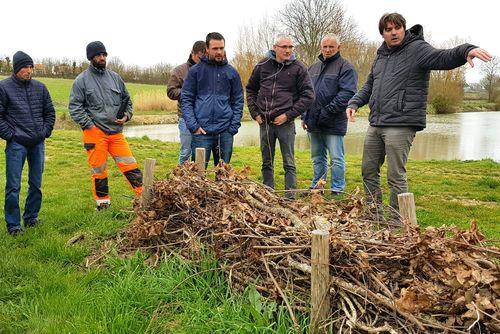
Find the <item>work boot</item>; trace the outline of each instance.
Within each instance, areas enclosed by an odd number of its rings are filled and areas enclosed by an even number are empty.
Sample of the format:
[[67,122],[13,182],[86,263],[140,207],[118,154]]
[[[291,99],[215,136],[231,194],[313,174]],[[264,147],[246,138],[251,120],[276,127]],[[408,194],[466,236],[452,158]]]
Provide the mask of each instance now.
[[103,202],[103,203],[98,204],[96,209],[98,210],[96,211],[100,211],[108,209],[110,207],[110,203]]

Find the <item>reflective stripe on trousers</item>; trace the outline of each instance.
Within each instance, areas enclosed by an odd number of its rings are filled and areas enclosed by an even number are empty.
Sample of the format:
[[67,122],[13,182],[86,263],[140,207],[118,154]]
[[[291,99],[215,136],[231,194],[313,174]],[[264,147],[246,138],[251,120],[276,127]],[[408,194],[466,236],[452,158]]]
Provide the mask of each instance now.
[[109,153],[114,159],[119,169],[125,176],[135,194],[140,195],[142,191],[142,174],[125,138],[122,133],[108,135],[96,127],[83,130],[83,138],[84,146],[87,151],[87,156],[92,175],[92,190],[94,199],[97,201],[109,200],[107,158]]

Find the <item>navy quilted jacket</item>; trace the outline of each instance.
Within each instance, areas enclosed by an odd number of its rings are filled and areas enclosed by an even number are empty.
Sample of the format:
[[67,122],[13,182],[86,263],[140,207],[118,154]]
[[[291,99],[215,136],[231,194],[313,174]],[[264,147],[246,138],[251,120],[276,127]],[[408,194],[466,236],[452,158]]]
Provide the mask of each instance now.
[[16,142],[25,146],[33,146],[41,142],[46,138],[50,136],[55,122],[55,112],[49,92],[44,84],[36,80],[23,81],[13,75],[10,77],[0,81],[0,137],[7,141],[15,140]]

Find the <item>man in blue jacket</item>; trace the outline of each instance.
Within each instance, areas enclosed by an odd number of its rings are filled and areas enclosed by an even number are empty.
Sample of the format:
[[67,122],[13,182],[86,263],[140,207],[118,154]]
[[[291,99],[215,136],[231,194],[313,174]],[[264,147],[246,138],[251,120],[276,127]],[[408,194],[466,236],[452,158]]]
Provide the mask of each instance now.
[[38,215],[41,207],[42,197],[41,186],[45,155],[44,139],[50,137],[55,121],[55,112],[50,95],[45,85],[38,81],[32,79],[33,69],[33,61],[31,57],[22,51],[17,51],[13,57],[13,64],[14,74],[8,78],[0,81],[0,137],[8,142],[5,149],[6,157],[6,174],[5,203],[4,210],[8,233],[14,236],[22,233],[19,200],[20,187],[23,167],[26,160],[28,161],[28,192],[23,217],[25,227],[34,227],[38,222]]
[[225,54],[225,38],[219,33],[213,32],[206,35],[207,56],[202,57],[198,64],[194,65],[189,71],[181,91],[181,105],[182,115],[188,128],[193,135],[192,140],[192,157],[194,161],[195,148],[206,148],[205,162],[207,166],[210,159],[211,152],[213,152],[215,166],[221,158],[225,163],[230,163],[233,147],[233,139],[241,124],[243,105],[243,91],[239,74],[227,61]]
[[357,85],[357,74],[353,66],[342,57],[339,52],[340,44],[337,35],[326,35],[321,41],[321,54],[318,61],[310,67],[309,72],[315,90],[315,101],[304,116],[302,124],[303,128],[308,131],[311,143],[311,156],[313,163],[313,179],[310,188],[317,188],[319,180],[326,180],[328,171],[327,152],[330,156],[330,165],[331,173],[330,188],[333,194],[338,194],[344,191],[345,185],[344,137],[347,130],[347,117],[345,111],[349,99],[356,93]]
[[367,80],[363,87],[349,102],[346,112],[351,121],[354,121],[354,115],[358,108],[368,103],[370,108],[369,121],[370,125],[367,131],[364,144],[362,163],[362,173],[367,202],[373,206],[377,215],[382,213],[381,207],[382,199],[380,184],[380,168],[387,157],[387,177],[390,191],[389,205],[394,209],[392,218],[397,218],[398,204],[398,194],[407,192],[406,165],[411,145],[417,131],[423,130],[426,125],[426,112],[430,70],[449,70],[464,65],[467,61],[473,66],[472,59],[476,57],[487,62],[492,58],[486,51],[470,44],[463,44],[451,49],[435,49],[424,40],[422,25],[416,25],[406,31],[406,21],[403,16],[397,13],[390,13],[382,16],[379,22],[379,31],[384,41],[380,47]]

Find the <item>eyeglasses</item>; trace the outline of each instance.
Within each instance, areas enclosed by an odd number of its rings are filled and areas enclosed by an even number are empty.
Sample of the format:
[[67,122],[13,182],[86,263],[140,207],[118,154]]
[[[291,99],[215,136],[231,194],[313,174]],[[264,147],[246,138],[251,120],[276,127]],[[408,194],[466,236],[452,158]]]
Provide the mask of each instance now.
[[283,49],[288,49],[293,50],[294,48],[294,46],[292,45],[274,45],[277,47]]

